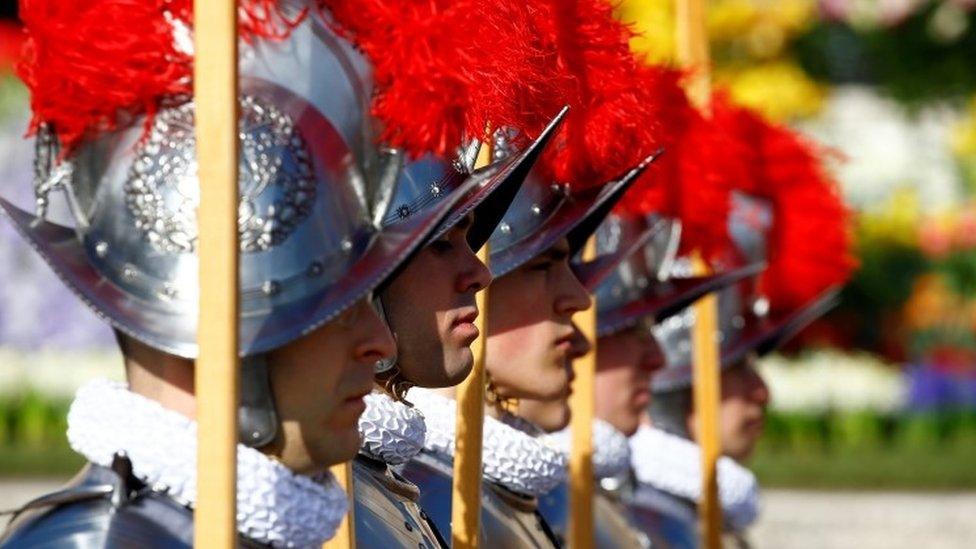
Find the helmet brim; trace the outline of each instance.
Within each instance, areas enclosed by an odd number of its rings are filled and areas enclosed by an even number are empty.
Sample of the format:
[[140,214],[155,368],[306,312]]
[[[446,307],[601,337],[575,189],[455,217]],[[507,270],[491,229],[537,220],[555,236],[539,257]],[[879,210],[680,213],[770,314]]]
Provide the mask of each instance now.
[[[454,207],[461,195],[444,199],[436,206],[375,234],[360,256],[351,262],[347,270],[322,290],[303,299],[265,309],[247,306],[247,296],[243,295],[239,325],[239,355],[244,356],[266,352],[293,341],[330,321],[384,282],[398,268],[412,257]],[[74,229],[40,219],[0,197],[0,210],[9,217],[19,232],[75,294],[100,317],[122,332],[157,349],[177,356],[192,359],[198,355],[196,309],[184,310],[167,307],[164,302],[150,302],[127,293],[93,266],[85,247]]]

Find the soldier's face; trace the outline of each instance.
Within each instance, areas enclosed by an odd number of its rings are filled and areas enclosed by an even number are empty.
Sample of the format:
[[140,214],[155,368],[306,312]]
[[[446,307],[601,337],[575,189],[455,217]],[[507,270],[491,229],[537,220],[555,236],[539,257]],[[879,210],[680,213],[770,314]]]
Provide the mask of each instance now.
[[[724,371],[721,376],[721,400],[719,412],[719,431],[724,454],[738,461],[744,461],[750,457],[763,431],[765,411],[769,398],[768,388],[754,367],[751,360],[745,360]],[[693,412],[689,418],[689,431],[696,438],[697,421]]]
[[571,371],[571,360],[579,355],[576,332],[571,322],[572,314],[590,307],[590,297],[568,265],[568,245],[565,239],[547,252],[494,282],[488,294],[489,315],[486,368],[500,397],[548,401],[566,399],[570,391]]
[[606,421],[627,436],[633,435],[639,426],[641,417],[651,400],[650,384],[653,373],[664,366],[664,357],[656,341],[645,326],[639,326],[600,338],[597,347],[597,369],[595,381],[595,412],[597,417]]
[[[571,417],[571,411],[569,405],[569,393],[566,397],[549,400],[538,400],[522,399],[518,401],[517,414],[526,419],[547,432],[553,432],[561,430],[569,424]],[[591,345],[574,324],[575,333],[573,340],[573,347],[570,352],[571,357],[580,357],[590,350]],[[575,376],[570,372],[570,382],[571,386]]]
[[479,334],[474,322],[479,312],[475,302],[475,293],[489,284],[491,277],[488,270],[471,249],[466,240],[467,230],[471,222],[470,216],[436,241],[425,247],[389,284],[382,294],[384,310],[397,341],[397,364],[403,377],[420,387],[446,387],[455,385],[464,379],[471,370],[473,358],[470,346]]
[[363,398],[372,389],[374,365],[379,360],[393,356],[395,349],[392,337],[384,322],[366,300],[362,300],[333,321],[288,345],[271,352],[269,356],[269,370],[272,388],[280,423],[277,437],[264,451],[278,458],[284,465],[299,473],[312,474],[324,471],[326,467],[352,459],[360,447],[358,420],[365,408]]

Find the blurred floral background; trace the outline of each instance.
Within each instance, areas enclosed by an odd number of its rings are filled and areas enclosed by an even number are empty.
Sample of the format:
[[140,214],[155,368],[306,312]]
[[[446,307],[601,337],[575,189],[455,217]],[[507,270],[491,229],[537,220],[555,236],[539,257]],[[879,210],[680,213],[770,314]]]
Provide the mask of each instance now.
[[[773,400],[767,433],[753,465],[765,484],[822,487],[976,488],[976,334],[976,0],[710,0],[708,26],[715,65],[714,80],[738,102],[798,128],[835,149],[833,168],[849,203],[857,210],[856,231],[861,268],[844,293],[841,307],[803,333],[785,352],[762,363],[762,372],[772,388]],[[122,375],[110,332],[68,292],[4,222],[0,227],[0,474],[69,472],[75,465],[63,441],[63,411],[77,383],[94,375]],[[30,205],[31,144],[25,139],[27,96],[10,71],[21,41],[11,1],[0,2],[0,183],[5,194]],[[618,15],[644,33],[633,45],[654,62],[668,62],[673,54],[673,13],[671,0],[623,0]]]
[[[976,339],[976,0],[712,0],[707,6],[715,85],[726,88],[735,100],[803,131],[836,150],[834,170],[849,204],[856,210],[856,235],[861,268],[844,292],[841,306],[806,331],[781,355],[766,360],[761,369],[773,392],[772,410],[762,448],[753,465],[766,484],[836,487],[976,488],[976,481]],[[619,7],[619,15],[645,33],[633,44],[655,62],[669,62],[673,55],[673,2],[666,0],[626,0]]]

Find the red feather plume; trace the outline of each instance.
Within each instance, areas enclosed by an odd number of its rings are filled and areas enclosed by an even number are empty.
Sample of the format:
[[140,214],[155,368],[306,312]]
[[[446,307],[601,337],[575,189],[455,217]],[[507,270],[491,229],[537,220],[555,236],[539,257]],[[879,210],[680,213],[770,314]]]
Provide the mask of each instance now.
[[574,0],[570,2],[549,0],[540,4],[536,14],[536,22],[543,42],[557,53],[555,73],[569,75],[569,85],[561,87],[558,100],[571,105],[566,121],[552,148],[539,165],[545,175],[555,180],[568,183],[578,189],[604,184],[633,167],[656,149],[661,129],[654,116],[661,107],[652,91],[633,84],[643,70],[627,44],[633,32],[613,17],[612,6],[604,0]]
[[715,102],[715,116],[734,128],[740,141],[749,145],[748,157],[751,165],[751,177],[735,188],[748,194],[764,198],[771,203],[773,211],[772,227],[768,236],[768,268],[761,277],[759,289],[768,297],[774,310],[787,311],[801,307],[828,289],[842,285],[848,280],[858,263],[852,254],[852,242],[849,222],[850,214],[842,199],[837,184],[828,174],[823,164],[824,150],[788,128],[769,122],[756,113],[732,105],[724,98]]
[[551,96],[559,78],[552,78],[552,54],[540,47],[525,3],[496,0],[427,0],[422,2],[398,0],[323,0],[322,4],[332,13],[338,29],[372,60],[375,89],[373,113],[383,124],[381,139],[386,143],[404,149],[413,154],[428,152],[452,154],[465,137],[482,137],[488,127],[514,126],[530,135],[538,132],[561,106],[545,109],[537,108],[542,97]]
[[639,214],[655,212],[680,220],[682,224],[682,253],[698,250],[711,259],[728,248],[727,222],[731,190],[747,178],[741,146],[720,120],[703,116],[688,100],[681,85],[685,73],[662,67],[645,67],[641,80],[635,81],[634,86],[655,91],[660,111],[653,115],[653,121],[665,131],[658,135],[657,143],[664,147],[665,153],[647,172],[619,206],[624,213]]
[[42,122],[52,124],[65,150],[69,150],[87,134],[111,130],[117,127],[123,117],[143,112],[154,113],[162,97],[191,93],[191,58],[175,48],[173,37],[173,28],[163,15],[168,3],[162,0],[137,2],[121,0],[21,0],[20,15],[28,31],[23,60],[17,70],[31,93],[32,131]]
[[[566,95],[556,90],[568,80],[554,71],[554,51],[542,49],[527,4],[505,0],[309,0],[309,6],[329,11],[337,29],[350,39],[371,59],[376,85],[371,111],[382,123],[382,140],[415,156],[428,152],[452,155],[464,137],[481,137],[488,126],[517,126],[527,135],[536,134],[563,105],[554,99]],[[32,132],[43,122],[53,126],[66,154],[84,138],[129,123],[133,117],[148,112],[147,127],[162,100],[171,103],[188,99],[192,91],[192,54],[179,50],[174,39],[174,24],[192,28],[192,0],[21,0],[21,13],[29,33],[19,74],[30,89],[33,113]],[[283,39],[309,13],[307,8],[288,18],[275,0],[247,0],[238,8],[241,38]]]

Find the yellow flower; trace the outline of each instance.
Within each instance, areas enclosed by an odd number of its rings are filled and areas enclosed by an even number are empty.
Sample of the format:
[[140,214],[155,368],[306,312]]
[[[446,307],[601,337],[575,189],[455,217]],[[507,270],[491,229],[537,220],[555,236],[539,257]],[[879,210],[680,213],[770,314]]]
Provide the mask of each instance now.
[[[781,55],[788,44],[796,35],[806,29],[816,18],[815,0],[714,0],[708,6],[706,26],[716,59],[723,59],[729,56],[759,59],[770,59]],[[621,21],[631,24],[638,35],[631,42],[632,49],[644,56],[646,61],[652,63],[664,63],[673,61],[675,53],[675,15],[674,0],[622,0],[617,7],[617,16]]]
[[952,140],[952,148],[954,153],[958,156],[964,158],[971,157],[976,155],[976,96],[969,103],[966,117],[961,121],[953,131]]
[[671,62],[674,58],[675,46],[674,21],[675,17],[672,0],[623,0],[617,7],[616,14],[619,20],[632,25],[638,36],[631,40],[631,49],[643,55],[646,62],[655,64]]
[[716,72],[716,81],[729,90],[735,102],[761,112],[771,119],[778,121],[786,121],[813,116],[819,112],[823,104],[825,93],[824,87],[810,79],[802,69],[787,60],[778,60],[766,63],[739,68],[725,68]]
[[709,5],[708,18],[708,28],[710,39],[717,50],[729,49],[734,52],[745,53],[751,58],[760,59],[769,59],[781,55],[788,42],[805,29],[815,20],[816,6],[812,0],[720,0]]
[[863,243],[891,243],[914,247],[918,245],[921,216],[918,198],[914,190],[908,189],[901,189],[893,192],[882,204],[861,213],[858,217],[858,234]]
[[709,36],[712,41],[730,41],[740,38],[751,30],[761,18],[760,9],[755,2],[748,0],[723,0],[710,3],[707,15],[707,25]]

